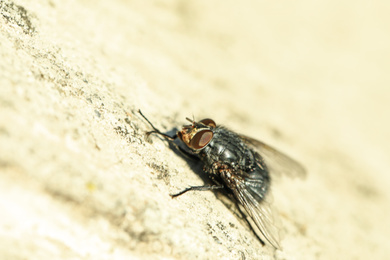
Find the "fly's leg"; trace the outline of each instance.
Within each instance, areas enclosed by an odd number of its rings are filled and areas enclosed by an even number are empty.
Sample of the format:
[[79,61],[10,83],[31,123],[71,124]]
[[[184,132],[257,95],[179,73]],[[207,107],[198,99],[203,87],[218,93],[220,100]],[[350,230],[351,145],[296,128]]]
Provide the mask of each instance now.
[[[141,111],[140,109],[139,111],[140,115],[144,118],[153,129],[153,131],[147,132],[147,136],[154,133],[158,134],[162,136],[176,149],[186,157],[193,160],[199,160],[199,158],[195,155],[187,151],[182,148],[176,143],[174,142],[177,137],[178,137],[177,134],[173,136],[170,136],[164,133],[163,133],[158,129],[146,118]],[[169,195],[173,198],[181,195],[187,192],[192,190],[203,191],[221,189],[225,186],[217,182],[217,185],[196,186],[192,186],[178,193]]]
[[152,124],[146,117],[146,115],[145,117],[139,108],[139,111],[138,111],[140,114],[148,123],[153,129],[153,131],[151,131],[147,132],[147,136],[149,136],[151,134],[156,133],[162,136],[169,141],[174,141],[177,137],[177,135],[175,135],[172,137],[164,133],[163,133]]
[[178,137],[176,133],[174,136],[170,136],[164,133],[163,133],[152,124],[141,111],[140,109],[139,112],[141,116],[142,116],[153,129],[153,131],[150,131],[145,134],[148,136],[155,133],[162,136],[178,151],[187,158],[190,159],[197,161],[200,159],[195,155],[187,151],[182,148],[176,143],[174,142],[177,137]]
[[196,186],[192,186],[181,191],[175,194],[170,194],[171,197],[174,198],[179,196],[189,191],[204,191],[220,189],[224,188],[224,185],[220,184],[218,185],[214,185]]

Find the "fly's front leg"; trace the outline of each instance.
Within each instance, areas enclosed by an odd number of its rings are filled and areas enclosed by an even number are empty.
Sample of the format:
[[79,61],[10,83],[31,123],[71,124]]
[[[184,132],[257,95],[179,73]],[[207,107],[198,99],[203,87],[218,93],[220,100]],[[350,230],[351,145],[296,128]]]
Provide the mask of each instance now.
[[174,136],[170,136],[164,133],[163,133],[152,124],[143,114],[139,108],[139,111],[138,111],[140,114],[147,122],[153,129],[153,131],[150,131],[146,133],[148,137],[151,134],[155,133],[160,135],[163,136],[166,140],[170,141],[174,141],[177,137],[176,133]]
[[[179,135],[175,134],[174,136],[170,136],[164,133],[163,133],[158,129],[146,118],[141,111],[140,109],[139,111],[140,115],[146,120],[148,124],[152,127],[153,131],[151,131],[147,132],[147,136],[154,133],[162,136],[177,150],[184,156],[189,159],[195,160],[198,161],[199,159],[196,155],[188,151],[187,151],[178,145],[175,141]],[[169,195],[173,198],[181,195],[187,192],[193,190],[202,191],[220,189],[224,188],[224,186],[217,182],[216,181],[217,185],[196,186],[192,186],[178,193]]]
[[176,133],[174,136],[170,136],[162,132],[153,125],[139,109],[139,111],[140,115],[146,120],[148,124],[152,127],[153,131],[150,131],[145,134],[148,136],[152,134],[157,134],[162,136],[178,151],[187,158],[189,159],[196,160],[196,162],[199,158],[195,155],[189,152],[182,148],[176,143],[174,142],[177,138],[178,137]]

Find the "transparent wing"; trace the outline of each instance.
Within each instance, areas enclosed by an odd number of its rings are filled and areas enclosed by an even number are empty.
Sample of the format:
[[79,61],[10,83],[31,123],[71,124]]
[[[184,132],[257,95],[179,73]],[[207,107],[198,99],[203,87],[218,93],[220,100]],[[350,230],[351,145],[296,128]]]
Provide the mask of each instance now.
[[256,175],[250,175],[245,177],[236,175],[228,180],[223,180],[227,183],[231,184],[231,189],[234,195],[240,204],[240,208],[247,218],[256,234],[261,238],[263,238],[276,248],[281,248],[279,241],[279,229],[276,224],[276,222],[269,203],[265,199],[264,191],[263,191],[257,187],[264,187],[264,183],[262,179],[257,179]]
[[290,177],[295,177],[304,178],[306,175],[306,171],[304,167],[299,163],[293,159],[281,152],[258,140],[242,135],[239,136],[244,140],[244,142],[260,155],[260,159],[262,158],[267,166],[271,174],[282,174],[287,175]]

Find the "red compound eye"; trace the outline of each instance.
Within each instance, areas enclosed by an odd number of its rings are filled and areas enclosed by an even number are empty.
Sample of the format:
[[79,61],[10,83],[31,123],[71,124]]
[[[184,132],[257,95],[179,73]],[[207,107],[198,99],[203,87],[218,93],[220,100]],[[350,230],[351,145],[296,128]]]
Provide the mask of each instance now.
[[210,130],[201,130],[192,137],[194,138],[191,139],[189,147],[195,150],[201,149],[203,148],[212,140],[213,136],[213,132]]
[[216,123],[211,119],[207,119],[209,118],[205,119],[204,119],[199,122],[207,126],[214,128],[216,127]]

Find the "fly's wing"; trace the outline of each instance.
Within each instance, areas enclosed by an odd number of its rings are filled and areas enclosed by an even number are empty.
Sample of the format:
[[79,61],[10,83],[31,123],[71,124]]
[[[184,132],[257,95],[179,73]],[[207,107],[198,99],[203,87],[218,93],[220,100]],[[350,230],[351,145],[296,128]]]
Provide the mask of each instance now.
[[240,134],[240,136],[248,146],[258,153],[257,155],[261,161],[262,158],[267,166],[267,167],[271,174],[283,174],[287,175],[291,177],[295,177],[304,178],[306,174],[305,168],[299,163],[293,159],[279,151],[262,142],[246,136]]
[[260,238],[265,238],[274,248],[281,248],[279,242],[279,230],[275,223],[270,205],[265,199],[267,192],[264,188],[264,180],[258,173],[254,172],[249,174],[235,175],[229,178],[225,176],[221,176],[227,184],[229,182],[229,186],[240,205],[240,208],[247,217],[250,224],[255,232]]

